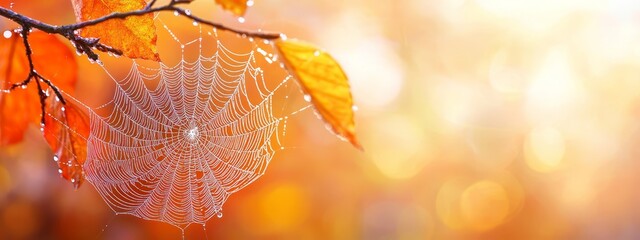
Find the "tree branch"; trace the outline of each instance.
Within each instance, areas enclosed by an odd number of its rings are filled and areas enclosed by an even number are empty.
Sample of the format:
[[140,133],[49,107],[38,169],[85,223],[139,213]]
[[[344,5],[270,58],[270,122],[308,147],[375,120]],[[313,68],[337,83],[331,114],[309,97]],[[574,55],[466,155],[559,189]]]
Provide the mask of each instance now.
[[[6,8],[0,7],[0,15],[21,25],[26,27],[38,29],[51,34],[58,34],[68,39],[73,42],[82,41],[79,35],[73,31],[86,27],[91,26],[113,19],[124,19],[133,16],[139,16],[151,13],[166,11],[174,11],[181,15],[197,22],[203,24],[222,30],[232,32],[250,37],[272,40],[279,39],[281,35],[280,33],[270,33],[251,31],[239,30],[192,15],[183,8],[177,6],[181,4],[187,4],[191,2],[186,0],[174,0],[165,5],[158,7],[153,7],[155,0],[149,2],[145,8],[139,10],[127,12],[115,12],[95,19],[73,24],[58,26],[45,23],[20,14]],[[91,43],[98,44],[93,41],[87,41],[87,44]]]
[[41,123],[44,124],[45,114],[45,101],[48,95],[44,90],[41,82],[45,83],[52,89],[62,104],[66,104],[64,98],[59,90],[52,82],[38,74],[33,64],[32,53],[28,40],[28,36],[32,28],[36,29],[52,34],[60,35],[69,40],[79,54],[85,54],[92,61],[99,61],[99,57],[94,51],[94,49],[100,51],[118,55],[122,55],[122,51],[100,43],[99,38],[93,38],[83,37],[78,34],[78,30],[89,26],[93,26],[112,19],[124,19],[133,16],[139,16],[157,12],[168,11],[172,11],[201,24],[207,25],[221,30],[233,32],[244,36],[269,40],[275,40],[281,38],[281,33],[270,33],[240,30],[236,29],[192,15],[186,9],[177,7],[182,4],[189,4],[193,0],[172,0],[164,6],[154,7],[156,0],[151,0],[143,9],[127,12],[115,12],[95,19],[77,23],[59,26],[48,24],[32,18],[23,15],[6,8],[0,7],[0,15],[15,22],[21,26],[20,32],[25,49],[30,71],[26,79],[21,82],[12,84],[9,91],[19,87],[25,87],[33,80],[36,82],[41,106]]
[[60,101],[65,104],[64,98],[62,96],[58,88],[54,85],[48,80],[36,72],[33,62],[32,55],[32,51],[30,47],[28,39],[28,35],[31,28],[23,26],[20,32],[22,37],[25,48],[25,54],[27,58],[29,67],[29,73],[25,80],[21,82],[12,84],[9,90],[13,90],[16,88],[26,86],[33,80],[35,81],[38,89],[38,93],[41,107],[41,124],[44,124],[45,114],[45,101],[48,96],[43,89],[41,82],[45,82],[54,92]]

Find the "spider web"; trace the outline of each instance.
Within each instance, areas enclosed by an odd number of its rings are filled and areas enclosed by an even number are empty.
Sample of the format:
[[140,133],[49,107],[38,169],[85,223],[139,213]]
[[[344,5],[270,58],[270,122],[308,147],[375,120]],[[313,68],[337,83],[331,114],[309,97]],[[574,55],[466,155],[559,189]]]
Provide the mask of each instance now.
[[262,176],[277,151],[283,149],[281,139],[286,133],[286,122],[289,117],[311,107],[308,103],[295,107],[296,110],[287,112],[291,88],[288,83],[293,78],[276,63],[277,58],[271,42],[252,39],[200,26],[190,28],[191,40],[179,37],[158,17],[156,22],[180,52],[176,63],[149,63],[145,61],[133,61],[127,74],[122,77],[111,74],[107,67],[102,66],[113,82],[113,96],[109,102],[94,108],[88,107],[91,131],[89,136],[87,161],[84,166],[86,178],[97,190],[109,207],[117,214],[130,214],[144,219],[162,221],[184,229],[191,223],[204,224],[213,216],[222,217],[222,206],[231,194],[240,190]]

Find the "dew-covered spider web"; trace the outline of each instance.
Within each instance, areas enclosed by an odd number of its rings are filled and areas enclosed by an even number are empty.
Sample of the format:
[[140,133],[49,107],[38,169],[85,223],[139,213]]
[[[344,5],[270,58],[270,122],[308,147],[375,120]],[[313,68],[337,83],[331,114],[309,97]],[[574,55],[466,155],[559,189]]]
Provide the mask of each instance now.
[[159,32],[160,52],[163,62],[133,61],[121,58],[112,65],[123,66],[122,61],[130,63],[127,73],[118,75],[106,60],[103,68],[112,81],[113,93],[106,104],[88,108],[90,120],[87,161],[84,166],[86,177],[116,214],[129,214],[145,219],[166,222],[184,229],[191,223],[204,224],[213,216],[221,217],[223,205],[232,193],[239,191],[263,175],[272,158],[283,146],[282,139],[286,132],[286,119],[310,107],[309,103],[291,104],[291,96],[301,94],[293,80],[279,65],[271,42],[216,30],[207,26],[171,27],[159,18],[155,20]]

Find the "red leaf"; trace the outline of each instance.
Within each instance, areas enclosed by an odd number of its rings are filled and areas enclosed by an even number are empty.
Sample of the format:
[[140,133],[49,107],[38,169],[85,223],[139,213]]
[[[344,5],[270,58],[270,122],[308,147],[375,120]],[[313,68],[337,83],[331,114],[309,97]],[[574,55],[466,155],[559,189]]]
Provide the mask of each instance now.
[[64,106],[60,101],[54,100],[49,100],[47,106],[47,114],[45,117],[45,122],[43,134],[47,142],[55,154],[54,159],[58,162],[59,171],[62,177],[72,182],[75,188],[78,188],[84,180],[84,174],[83,165],[86,159],[87,153],[87,139],[89,135],[89,120],[87,116],[73,104],[68,101]]
[[[39,31],[34,31],[27,36],[32,50],[32,57],[34,66],[37,72],[67,93],[72,93],[75,88],[75,84],[77,80],[77,65],[74,55],[70,49],[55,36]],[[9,93],[0,93],[0,146],[18,143],[22,140],[24,133],[30,122],[39,123],[40,119],[40,103],[35,82],[32,81],[26,90],[17,89]],[[10,38],[0,38],[0,88],[7,89],[13,84],[21,82],[26,79],[29,74],[29,67],[22,38],[15,32]]]

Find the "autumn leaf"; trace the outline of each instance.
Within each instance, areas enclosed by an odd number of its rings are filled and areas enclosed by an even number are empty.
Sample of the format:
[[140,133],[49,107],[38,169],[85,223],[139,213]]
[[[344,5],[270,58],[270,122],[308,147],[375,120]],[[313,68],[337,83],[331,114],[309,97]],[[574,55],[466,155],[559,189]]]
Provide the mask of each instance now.
[[[101,43],[112,47],[122,51],[124,55],[130,58],[137,58],[160,61],[156,46],[157,36],[153,18],[153,12],[145,15],[128,17],[125,19],[113,19],[91,26],[81,29],[81,36],[86,37],[99,38]],[[146,5],[145,0],[72,0],[76,16],[78,22],[91,20],[116,12],[128,12],[143,9]]]
[[297,79],[306,95],[305,99],[311,101],[320,115],[331,127],[336,134],[345,138],[357,148],[362,148],[356,138],[353,107],[353,102],[347,77],[337,62],[327,53],[310,44],[296,40],[277,40],[276,46],[289,72]]
[[231,12],[237,16],[243,16],[245,13],[248,6],[252,4],[252,0],[215,0],[215,2],[219,5],[225,10]]
[[[77,65],[74,55],[70,49],[55,36],[39,31],[34,31],[28,35],[34,66],[40,75],[49,80],[60,89],[68,93],[73,93],[77,79]],[[22,140],[25,131],[30,123],[40,123],[40,101],[35,84],[32,80],[27,89],[16,89],[9,93],[2,93],[0,100],[0,146],[18,143]],[[10,88],[12,84],[21,82],[26,79],[29,74],[29,67],[22,38],[15,32],[10,38],[0,38],[0,88],[5,89]]]
[[59,172],[63,178],[70,181],[76,189],[81,185],[84,180],[84,174],[83,165],[87,156],[87,139],[89,135],[89,118],[72,103],[67,101],[65,105],[54,98],[50,98],[47,102],[47,107],[43,132],[44,137],[54,153],[54,158],[59,166]]

